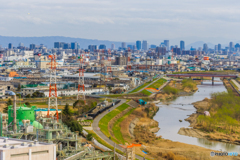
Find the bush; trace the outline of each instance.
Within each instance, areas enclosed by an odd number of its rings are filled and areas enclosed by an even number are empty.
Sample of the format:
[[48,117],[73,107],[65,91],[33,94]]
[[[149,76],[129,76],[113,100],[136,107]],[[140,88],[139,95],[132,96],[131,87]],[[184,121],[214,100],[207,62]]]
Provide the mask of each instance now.
[[175,88],[168,86],[166,86],[163,90],[165,93],[170,94],[175,94],[173,95],[178,94],[179,90]]
[[29,107],[32,105],[28,102],[25,102],[25,105]]
[[209,108],[209,110],[211,117],[206,116],[202,115],[198,116],[198,117],[197,121],[199,126],[206,131],[210,132],[217,131],[223,132],[229,134],[238,132],[239,128],[240,114],[240,97],[236,96],[231,92],[230,93],[222,92],[220,93],[216,93],[212,94],[211,105]]
[[182,83],[183,88],[187,88],[194,89],[196,86],[196,82],[195,84],[194,80],[190,79],[184,79],[183,78]]
[[79,124],[80,123],[74,120],[70,121],[69,123],[69,121],[65,121],[65,123],[69,128],[70,126],[70,130],[73,132],[78,131],[79,133],[80,134],[81,134],[83,129],[82,130],[82,126]]
[[88,134],[86,138],[88,141],[92,141],[93,135],[92,134]]

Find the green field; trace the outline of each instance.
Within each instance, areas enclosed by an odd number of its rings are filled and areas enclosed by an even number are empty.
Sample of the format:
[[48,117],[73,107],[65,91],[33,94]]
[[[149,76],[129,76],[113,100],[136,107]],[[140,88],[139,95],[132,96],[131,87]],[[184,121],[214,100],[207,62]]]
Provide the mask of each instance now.
[[144,90],[140,92],[147,96],[150,96],[152,93],[144,89]]
[[[99,126],[101,130],[107,137],[111,137],[111,136],[108,130],[108,125],[109,121],[124,110],[128,108],[130,106],[125,103],[121,105],[112,111],[107,114],[100,120],[99,125]],[[111,140],[117,143],[117,140],[116,140],[112,138]]]
[[162,78],[158,80],[148,87],[149,88],[158,88],[164,84],[164,83],[168,81]]
[[137,92],[151,83],[152,82],[147,82],[137,88],[130,92],[128,93],[133,93]]
[[136,109],[134,108],[129,111],[122,117],[115,122],[112,130],[113,130],[114,135],[116,138],[117,139],[123,143],[121,144],[125,144],[125,142],[121,132],[120,133],[121,128],[120,127],[120,123],[128,116]]

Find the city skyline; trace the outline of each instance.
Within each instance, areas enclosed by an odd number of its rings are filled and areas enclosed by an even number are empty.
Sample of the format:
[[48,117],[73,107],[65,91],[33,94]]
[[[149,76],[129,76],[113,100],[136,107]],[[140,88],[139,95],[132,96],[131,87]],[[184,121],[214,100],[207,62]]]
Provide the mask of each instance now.
[[240,40],[237,33],[239,26],[238,19],[240,13],[237,7],[240,2],[235,0],[227,1],[219,3],[215,0],[210,2],[205,0],[193,2],[188,0],[178,1],[174,0],[170,1],[158,1],[154,0],[148,1],[113,1],[109,0],[101,1],[92,0],[86,1],[81,1],[71,0],[66,2],[62,0],[59,1],[53,0],[49,2],[45,0],[37,1],[24,0],[22,1],[6,1],[1,3],[2,10],[5,14],[0,17],[0,29],[1,35],[8,36],[21,36],[25,37],[38,36],[62,36],[115,41],[132,42],[138,40],[146,40],[151,44],[158,44],[159,39],[168,39],[174,44],[183,39],[186,44],[197,41],[226,44],[230,41],[236,42]]

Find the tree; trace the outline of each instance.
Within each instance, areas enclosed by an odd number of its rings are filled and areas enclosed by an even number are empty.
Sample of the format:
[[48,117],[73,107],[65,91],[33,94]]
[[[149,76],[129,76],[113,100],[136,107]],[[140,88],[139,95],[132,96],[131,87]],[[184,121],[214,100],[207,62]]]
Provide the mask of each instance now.
[[37,91],[35,91],[32,95],[33,98],[38,97],[44,97],[44,93]]
[[28,102],[25,102],[25,105],[29,107],[32,105]]
[[109,93],[110,92],[112,91],[112,87],[110,86],[108,86]]
[[95,108],[93,107],[97,106],[97,102],[91,102],[91,108]]
[[21,96],[22,95],[18,93],[18,94],[15,95],[20,98]]
[[67,103],[64,108],[63,110],[63,114],[67,116],[70,116],[71,114],[70,107],[69,109],[69,104]]
[[92,141],[93,135],[89,133],[86,138],[88,141]]
[[67,121],[65,122],[68,127],[70,127],[70,129],[73,133],[74,132],[78,131],[79,133],[80,134],[81,134],[83,129],[82,130],[82,126],[78,123],[80,122],[73,120],[71,121]]
[[30,94],[29,94],[25,96],[27,97],[25,98],[31,98]]
[[11,99],[9,98],[6,104],[6,106],[3,111],[4,113],[8,113],[8,106],[13,105],[13,103]]
[[77,108],[78,110],[79,115],[80,113],[80,109],[83,109],[83,107],[85,104],[86,103],[82,100],[78,100],[73,103],[73,108]]

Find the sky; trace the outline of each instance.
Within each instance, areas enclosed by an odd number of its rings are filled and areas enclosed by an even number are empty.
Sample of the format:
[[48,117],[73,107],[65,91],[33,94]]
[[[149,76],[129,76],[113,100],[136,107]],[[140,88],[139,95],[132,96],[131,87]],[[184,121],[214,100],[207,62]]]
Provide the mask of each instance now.
[[170,44],[177,43],[181,40],[185,40],[186,44],[197,41],[201,41],[213,43],[229,43],[229,41],[240,41],[240,32],[238,32],[240,27],[240,0],[147,0],[6,0],[0,0],[0,35],[5,36],[21,36],[25,37],[40,36],[61,36],[92,39],[131,42],[138,40],[146,40],[151,44],[155,44],[159,45],[164,39],[170,39]]

